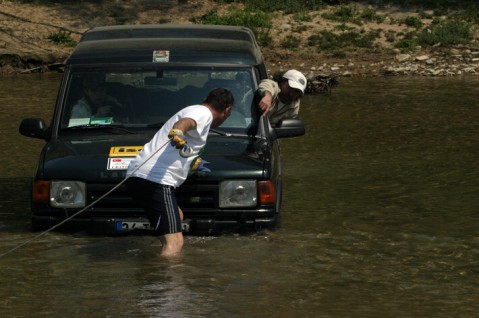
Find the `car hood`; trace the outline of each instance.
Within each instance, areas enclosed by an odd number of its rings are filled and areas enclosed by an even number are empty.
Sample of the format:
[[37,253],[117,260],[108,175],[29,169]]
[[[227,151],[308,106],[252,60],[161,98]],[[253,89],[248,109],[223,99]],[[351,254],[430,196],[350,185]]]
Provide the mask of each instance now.
[[[112,168],[109,160],[114,159],[110,154],[111,147],[142,146],[151,139],[152,135],[140,134],[125,135],[61,138],[52,140],[44,147],[41,161],[37,174],[37,178],[63,180],[67,179],[94,182],[118,182],[126,176],[126,168]],[[224,136],[210,135],[202,157],[209,172],[190,172],[190,180],[199,178],[211,181],[223,179],[225,175],[229,178],[262,178],[265,162],[263,151],[259,151],[258,147],[259,141],[255,138],[244,136]]]

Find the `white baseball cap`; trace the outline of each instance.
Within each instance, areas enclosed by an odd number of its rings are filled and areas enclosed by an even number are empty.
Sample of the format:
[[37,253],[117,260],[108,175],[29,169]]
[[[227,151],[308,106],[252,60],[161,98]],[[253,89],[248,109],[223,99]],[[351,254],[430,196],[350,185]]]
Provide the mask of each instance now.
[[307,81],[305,77],[302,73],[298,71],[293,69],[294,70],[289,70],[281,77],[288,79],[288,83],[290,87],[298,89],[299,89],[303,94],[307,84]]

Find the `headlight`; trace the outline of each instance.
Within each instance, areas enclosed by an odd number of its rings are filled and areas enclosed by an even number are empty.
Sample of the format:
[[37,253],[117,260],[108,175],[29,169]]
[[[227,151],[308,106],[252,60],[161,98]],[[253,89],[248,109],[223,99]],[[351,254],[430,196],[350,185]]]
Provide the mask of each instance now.
[[77,208],[85,206],[85,185],[83,182],[75,181],[52,181],[50,191],[50,203],[52,207],[63,208]]
[[257,188],[255,180],[228,180],[220,183],[219,196],[219,204],[220,208],[243,207],[252,207],[257,205]]

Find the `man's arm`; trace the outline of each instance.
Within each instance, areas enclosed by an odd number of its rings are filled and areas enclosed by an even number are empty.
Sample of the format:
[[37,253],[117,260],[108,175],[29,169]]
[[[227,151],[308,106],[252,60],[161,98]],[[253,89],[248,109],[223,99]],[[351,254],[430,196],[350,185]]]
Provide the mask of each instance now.
[[180,149],[181,148],[185,145],[186,141],[185,137],[185,133],[191,130],[196,129],[197,123],[196,125],[196,121],[190,118],[183,118],[179,120],[173,125],[173,128],[169,131],[168,136],[168,137],[176,147],[176,148]]
[[268,79],[264,79],[266,80],[261,81],[258,87],[258,93],[260,94],[261,98],[261,99],[258,105],[261,110],[265,116],[268,114],[271,108],[273,100],[273,96],[277,91],[278,93],[279,89],[278,85],[275,81]]
[[189,131],[195,129],[196,129],[197,124],[195,120],[191,118],[183,118],[179,120],[173,125],[173,129],[177,129],[181,130],[184,134]]
[[268,114],[272,104],[272,95],[270,91],[265,90],[259,103],[259,107],[263,113],[264,117],[265,116]]

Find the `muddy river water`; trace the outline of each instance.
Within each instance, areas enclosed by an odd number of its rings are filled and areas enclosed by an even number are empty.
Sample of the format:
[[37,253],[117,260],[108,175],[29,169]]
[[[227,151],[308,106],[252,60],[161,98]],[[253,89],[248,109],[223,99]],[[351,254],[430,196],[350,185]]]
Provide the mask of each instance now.
[[[477,317],[479,313],[479,78],[357,78],[343,80],[331,95],[308,96],[303,99],[301,114],[308,128],[305,136],[282,142],[285,167],[283,208],[280,226],[275,230],[243,235],[231,234],[216,237],[188,236],[182,256],[174,260],[158,258],[159,241],[151,236],[93,236],[82,232],[68,233],[52,232],[0,258],[0,313],[3,317]],[[60,78],[54,75],[0,76],[0,122],[2,157],[0,168],[0,254],[35,236],[29,229],[29,187],[43,142],[18,135],[18,124],[23,117],[50,118]]]

